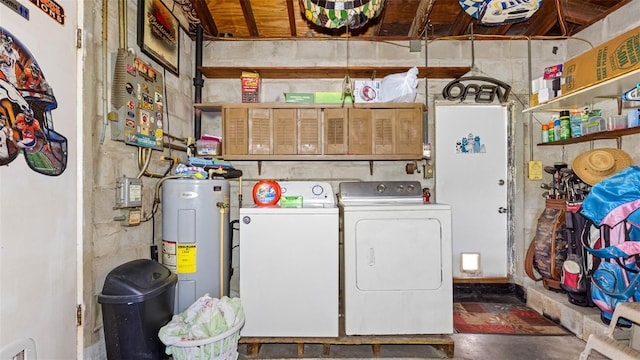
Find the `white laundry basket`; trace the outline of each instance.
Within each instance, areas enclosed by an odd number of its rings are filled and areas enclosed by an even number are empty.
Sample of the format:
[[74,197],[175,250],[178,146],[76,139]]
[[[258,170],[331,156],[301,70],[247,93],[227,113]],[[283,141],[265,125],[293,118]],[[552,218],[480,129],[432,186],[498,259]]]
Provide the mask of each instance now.
[[171,349],[174,360],[236,360],[238,356],[237,346],[239,338],[240,329],[244,323],[244,317],[241,317],[233,327],[225,332],[214,337],[196,340],[188,340],[180,341],[171,345],[166,347]]

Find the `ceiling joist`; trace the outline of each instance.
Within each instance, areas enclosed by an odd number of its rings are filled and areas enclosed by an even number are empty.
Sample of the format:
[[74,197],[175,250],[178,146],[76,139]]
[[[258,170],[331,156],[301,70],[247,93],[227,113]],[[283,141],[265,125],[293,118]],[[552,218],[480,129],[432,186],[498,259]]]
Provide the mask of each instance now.
[[420,0],[416,14],[412,21],[408,36],[415,38],[422,37],[426,29],[428,23],[429,15],[431,12],[435,0]]
[[200,21],[200,25],[202,26],[204,32],[212,36],[218,36],[218,30],[210,12],[208,10],[207,5],[205,0],[193,0],[192,5],[198,15]]
[[556,25],[557,21],[558,14],[557,14],[554,1],[544,1],[541,6],[539,10],[535,13],[529,21],[530,25],[524,35],[529,36],[536,36],[536,34],[543,34],[548,32],[552,28]]
[[460,8],[458,15],[453,23],[452,23],[450,32],[452,36],[464,35],[469,27],[471,23],[473,18],[469,16]]
[[240,0],[240,4],[242,9],[249,33],[251,37],[259,37],[258,29],[255,18],[253,12],[250,0]]
[[295,12],[293,0],[287,0],[287,10],[289,22],[290,33],[292,37],[296,37],[297,36],[297,32],[295,18]]

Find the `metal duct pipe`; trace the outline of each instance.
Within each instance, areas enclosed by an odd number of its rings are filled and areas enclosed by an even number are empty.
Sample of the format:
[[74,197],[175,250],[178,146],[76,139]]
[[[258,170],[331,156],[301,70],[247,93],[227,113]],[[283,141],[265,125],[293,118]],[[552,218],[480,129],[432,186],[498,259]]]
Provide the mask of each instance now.
[[[204,81],[200,69],[202,65],[203,53],[203,29],[201,25],[197,25],[196,32],[196,40],[195,63],[195,76],[193,80],[194,88],[194,103],[202,103],[202,90]],[[202,110],[197,108],[194,111],[194,135],[195,139],[199,139],[201,136],[201,130]]]

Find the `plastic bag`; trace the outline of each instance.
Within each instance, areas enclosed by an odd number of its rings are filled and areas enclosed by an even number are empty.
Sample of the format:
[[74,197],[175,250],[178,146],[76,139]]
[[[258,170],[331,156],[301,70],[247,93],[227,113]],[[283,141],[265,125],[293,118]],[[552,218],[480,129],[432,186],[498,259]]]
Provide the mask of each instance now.
[[414,66],[411,69],[404,73],[392,74],[382,78],[380,96],[382,102],[414,102],[417,96],[417,89],[418,81],[417,77],[418,73],[418,68]]

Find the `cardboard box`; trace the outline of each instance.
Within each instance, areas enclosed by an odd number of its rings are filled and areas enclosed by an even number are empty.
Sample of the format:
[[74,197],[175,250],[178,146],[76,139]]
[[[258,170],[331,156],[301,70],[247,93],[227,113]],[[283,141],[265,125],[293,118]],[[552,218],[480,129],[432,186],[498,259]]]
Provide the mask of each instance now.
[[348,95],[343,99],[343,92],[315,92],[315,103],[344,103],[352,103],[352,98]]
[[560,78],[562,75],[563,64],[559,64],[551,66],[545,68],[544,71],[543,79],[547,80],[550,79]]
[[373,103],[380,102],[381,81],[375,80],[354,80],[354,88],[353,93],[355,103]]
[[543,103],[553,98],[554,98],[555,94],[553,90],[548,88],[543,88],[545,89],[540,89],[538,93],[538,101],[539,103]]
[[563,68],[563,75],[565,79],[566,87],[562,93],[567,94],[618,76],[639,68],[640,68],[640,27],[637,27],[590,50],[565,62]]
[[537,93],[540,89],[549,88],[553,88],[554,79],[545,79],[541,76],[537,78],[532,80],[532,93]]
[[242,99],[242,103],[256,103],[260,102],[260,78],[258,73],[254,72],[244,72],[243,70],[241,77]]
[[285,102],[290,103],[314,103],[315,99],[315,97],[313,93],[284,93],[285,97]]

